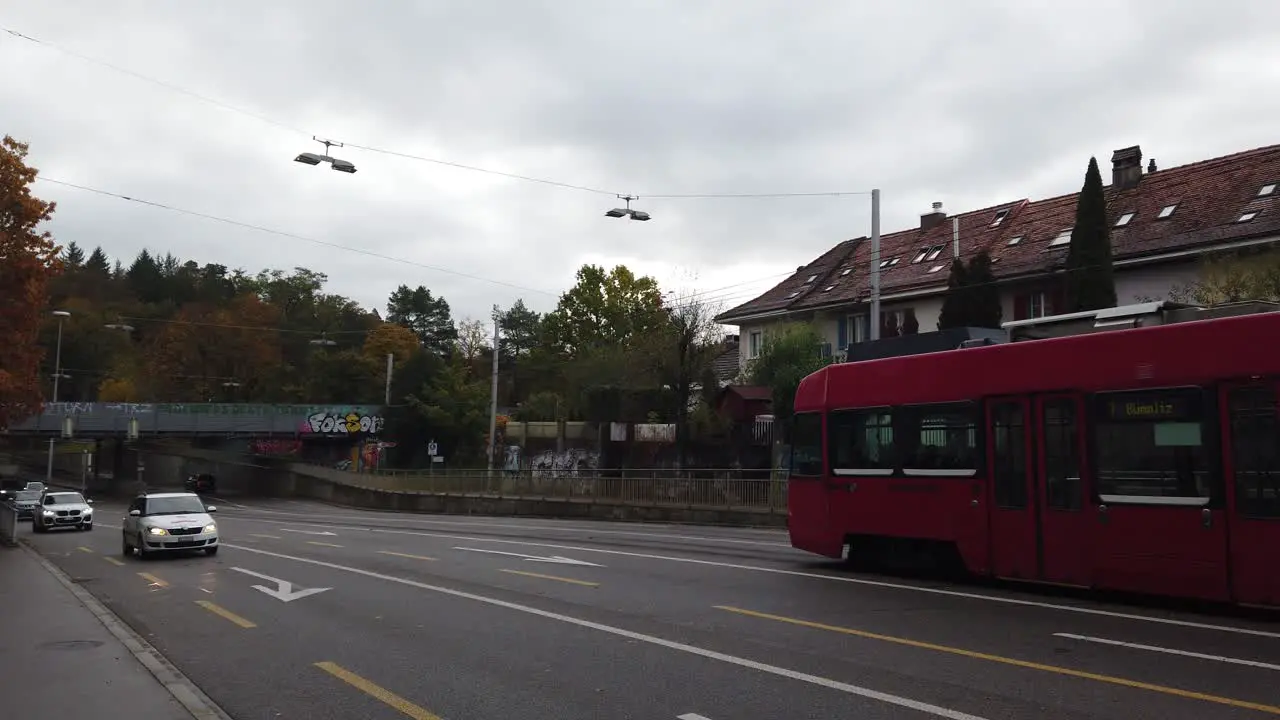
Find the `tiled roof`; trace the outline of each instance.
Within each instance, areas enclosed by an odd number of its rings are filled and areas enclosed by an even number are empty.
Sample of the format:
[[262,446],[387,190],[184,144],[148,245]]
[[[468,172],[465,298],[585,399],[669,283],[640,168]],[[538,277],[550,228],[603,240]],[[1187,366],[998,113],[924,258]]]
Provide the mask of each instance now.
[[740,373],[740,351],[738,343],[732,343],[712,361],[712,370],[716,378],[722,383],[731,382],[737,378]]
[[[1144,173],[1135,187],[1106,187],[1114,260],[1119,260],[1184,250],[1201,249],[1233,241],[1280,235],[1280,185],[1264,196],[1258,195],[1264,187],[1280,183],[1280,144],[1181,166]],[[952,220],[959,218],[960,257],[967,258],[986,248],[995,261],[994,272],[1002,279],[1053,271],[1065,260],[1067,244],[1051,244],[1074,224],[1078,193],[1035,201],[1017,200],[946,218],[927,230],[918,227],[881,236],[881,295],[945,287],[952,250]],[[861,238],[841,243],[764,294],[719,315],[720,322],[731,322],[736,318],[785,310],[794,311],[865,302],[869,295],[870,243]],[[1163,207],[1177,206],[1167,218],[1159,217]],[[1129,213],[1134,213],[1124,226],[1116,227],[1116,222]],[[1238,222],[1248,212],[1258,213],[1248,221]],[[1108,167],[1100,163],[1105,180]]]

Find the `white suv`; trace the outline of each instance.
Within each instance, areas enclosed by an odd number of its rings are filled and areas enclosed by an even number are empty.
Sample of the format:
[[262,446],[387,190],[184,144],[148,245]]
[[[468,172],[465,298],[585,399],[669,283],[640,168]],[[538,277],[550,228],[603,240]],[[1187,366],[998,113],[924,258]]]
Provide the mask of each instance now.
[[154,493],[140,495],[132,501],[122,526],[122,547],[124,555],[131,555],[135,548],[141,558],[145,558],[155,552],[166,551],[202,549],[209,555],[217,554],[219,540],[218,529],[210,514],[217,510],[214,506],[206,506],[197,494],[191,493]]

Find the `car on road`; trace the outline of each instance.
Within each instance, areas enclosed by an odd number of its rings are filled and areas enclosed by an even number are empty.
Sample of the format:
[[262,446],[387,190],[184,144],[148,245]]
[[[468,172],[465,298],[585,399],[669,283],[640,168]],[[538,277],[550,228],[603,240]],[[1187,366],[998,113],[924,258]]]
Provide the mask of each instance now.
[[37,491],[27,490],[19,490],[11,493],[12,500],[17,512],[17,516],[19,520],[27,520],[33,518],[36,510],[39,506],[41,493]]
[[216,494],[216,477],[208,473],[201,473],[188,476],[184,483],[184,488],[189,492],[208,494]]
[[209,555],[216,555],[219,544],[218,528],[210,514],[216,512],[215,506],[206,506],[200,497],[194,493],[145,493],[133,498],[122,526],[122,552],[127,556],[136,551],[140,557],[145,558],[155,553],[185,550],[202,550]]
[[93,512],[91,501],[87,501],[81,493],[72,491],[46,491],[40,495],[33,516],[33,532],[46,532],[55,528],[74,528],[87,531],[93,528]]
[[46,486],[43,482],[35,481],[31,481],[26,483],[24,489],[31,490],[39,492],[43,492],[46,490]]

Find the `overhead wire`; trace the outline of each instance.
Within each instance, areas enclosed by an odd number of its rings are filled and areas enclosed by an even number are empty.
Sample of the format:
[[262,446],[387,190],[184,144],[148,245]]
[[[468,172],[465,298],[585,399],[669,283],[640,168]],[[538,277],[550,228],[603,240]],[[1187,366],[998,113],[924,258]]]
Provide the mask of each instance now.
[[[868,190],[854,191],[756,193],[682,193],[627,194],[586,185],[497,170],[375,146],[343,141],[344,147],[511,179],[618,198],[641,199],[749,199],[815,197],[834,197],[869,194]],[[74,51],[52,42],[0,25],[0,31],[18,39],[36,44],[184,95],[219,108],[246,116],[282,129],[315,138],[316,134],[304,130],[292,124],[219,100],[171,83]]]

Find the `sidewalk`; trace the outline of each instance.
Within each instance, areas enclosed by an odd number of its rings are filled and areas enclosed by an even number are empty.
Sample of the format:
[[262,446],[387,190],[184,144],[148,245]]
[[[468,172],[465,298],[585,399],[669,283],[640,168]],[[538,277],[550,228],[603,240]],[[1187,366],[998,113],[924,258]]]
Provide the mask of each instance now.
[[112,613],[34,551],[22,544],[15,548],[0,547],[0,668],[0,693],[4,717],[23,718],[50,717],[134,717],[152,720],[226,720],[227,716]]

